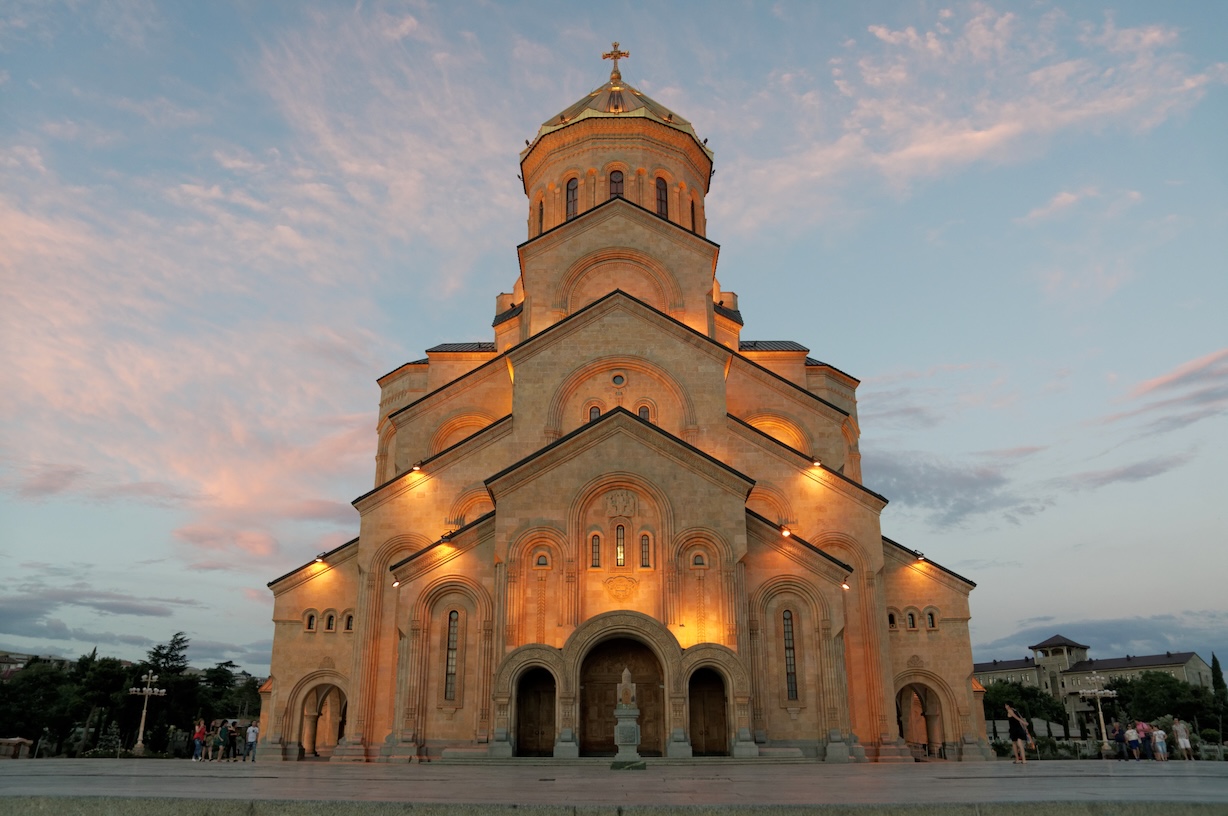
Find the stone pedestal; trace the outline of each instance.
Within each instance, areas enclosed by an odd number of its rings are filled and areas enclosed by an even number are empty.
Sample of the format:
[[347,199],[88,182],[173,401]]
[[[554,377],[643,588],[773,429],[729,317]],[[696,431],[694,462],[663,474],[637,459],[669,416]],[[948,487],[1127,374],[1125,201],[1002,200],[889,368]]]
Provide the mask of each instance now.
[[680,728],[674,728],[671,732],[670,738],[666,747],[666,756],[669,758],[693,758],[693,749],[685,732]]
[[560,731],[554,747],[553,754],[554,758],[567,759],[575,759],[579,757],[579,750],[578,741],[572,728],[565,728]]
[[750,731],[746,728],[739,728],[736,733],[732,753],[733,757],[738,758],[757,758],[760,754],[759,747],[754,741]]
[[824,762],[829,763],[838,763],[842,764],[852,762],[852,756],[849,744],[844,741],[843,736],[838,729],[830,729],[828,735],[828,740],[825,751]]
[[640,727],[637,722],[640,712],[638,707],[625,706],[620,704],[615,709],[616,724],[614,737],[617,751],[614,761],[618,762],[639,760],[638,747],[641,737]]

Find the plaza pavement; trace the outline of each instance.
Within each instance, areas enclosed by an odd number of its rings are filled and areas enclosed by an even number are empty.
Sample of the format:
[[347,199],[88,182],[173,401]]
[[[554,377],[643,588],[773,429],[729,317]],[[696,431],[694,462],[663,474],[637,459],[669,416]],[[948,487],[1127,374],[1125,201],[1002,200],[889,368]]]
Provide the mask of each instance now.
[[1041,814],[1060,816],[1187,814],[1228,814],[1228,762],[1181,762],[1049,761],[1017,766],[1009,762],[828,765],[809,762],[710,760],[683,762],[649,760],[646,770],[613,771],[607,761],[514,760],[497,763],[418,764],[250,763],[195,763],[185,760],[27,760],[0,760],[0,812],[65,816],[111,814],[211,815],[366,816],[411,812],[423,816],[465,816],[488,813],[515,813],[519,816],[655,816],[669,813],[783,816],[806,813],[942,815]]

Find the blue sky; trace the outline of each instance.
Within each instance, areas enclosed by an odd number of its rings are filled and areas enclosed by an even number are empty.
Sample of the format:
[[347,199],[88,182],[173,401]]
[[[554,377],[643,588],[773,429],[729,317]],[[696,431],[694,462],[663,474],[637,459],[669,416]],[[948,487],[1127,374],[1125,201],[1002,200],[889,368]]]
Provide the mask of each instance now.
[[1093,646],[1096,657],[1186,649],[1228,658],[1228,610],[1224,462],[1228,460],[1228,4],[1212,3],[297,3],[0,2],[0,348],[0,648],[73,655],[93,649],[131,659],[184,629],[198,666],[230,658],[256,673],[266,670],[272,634],[270,580],[357,533],[351,499],[372,487],[378,377],[440,342],[490,339],[496,294],[512,288],[527,215],[516,154],[540,123],[606,80],[612,39],[632,54],[621,66],[626,80],[687,117],[715,151],[717,169],[708,201],[709,237],[721,244],[719,281],[740,296],[746,339],[792,339],[858,379],[865,483],[889,498],[883,533],[974,579],[972,634],[976,659],[1017,657],[1055,631]]

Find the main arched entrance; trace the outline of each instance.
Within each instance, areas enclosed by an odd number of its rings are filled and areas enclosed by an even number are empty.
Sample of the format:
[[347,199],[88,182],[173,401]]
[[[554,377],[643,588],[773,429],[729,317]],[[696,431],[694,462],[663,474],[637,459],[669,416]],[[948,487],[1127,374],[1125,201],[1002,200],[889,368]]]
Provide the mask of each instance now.
[[614,741],[616,690],[624,668],[628,669],[635,684],[641,734],[638,750],[641,756],[662,756],[665,736],[663,678],[660,662],[649,648],[641,642],[627,638],[617,638],[601,642],[585,656],[580,673],[580,753],[589,756],[613,756],[617,749]]
[[336,685],[322,684],[309,691],[304,697],[302,710],[301,743],[304,759],[329,758],[339,741],[345,736],[346,718],[348,706],[344,692]]
[[556,685],[554,677],[548,670],[538,667],[526,671],[517,684],[516,709],[516,756],[545,757],[553,755],[555,736]]
[[907,744],[916,761],[925,761],[936,758],[945,758],[945,748],[943,740],[942,709],[939,697],[933,690],[920,683],[909,683],[899,690],[896,697],[899,735]]
[[729,754],[729,740],[726,695],[724,681],[717,672],[709,668],[700,668],[692,675],[688,685],[689,717],[689,735],[694,756],[724,756]]

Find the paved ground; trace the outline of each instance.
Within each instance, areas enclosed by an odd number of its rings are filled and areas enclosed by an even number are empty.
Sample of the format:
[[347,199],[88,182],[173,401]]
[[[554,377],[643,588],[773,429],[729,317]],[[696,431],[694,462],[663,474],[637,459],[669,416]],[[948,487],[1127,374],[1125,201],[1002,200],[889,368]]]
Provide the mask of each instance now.
[[[194,763],[184,760],[41,760],[0,760],[0,813],[334,813],[480,813],[516,806],[518,813],[664,813],[678,810],[727,813],[812,812],[825,806],[874,805],[870,812],[923,813],[1158,813],[1186,812],[1228,814],[1228,762],[1151,762],[1049,761],[1017,766],[1008,762],[889,765],[827,765],[715,760],[685,764],[652,761],[645,770],[611,771],[606,763],[562,764],[521,760],[498,764],[363,765],[320,763]],[[359,804],[400,803],[396,810]],[[203,809],[183,800],[197,800]]]

